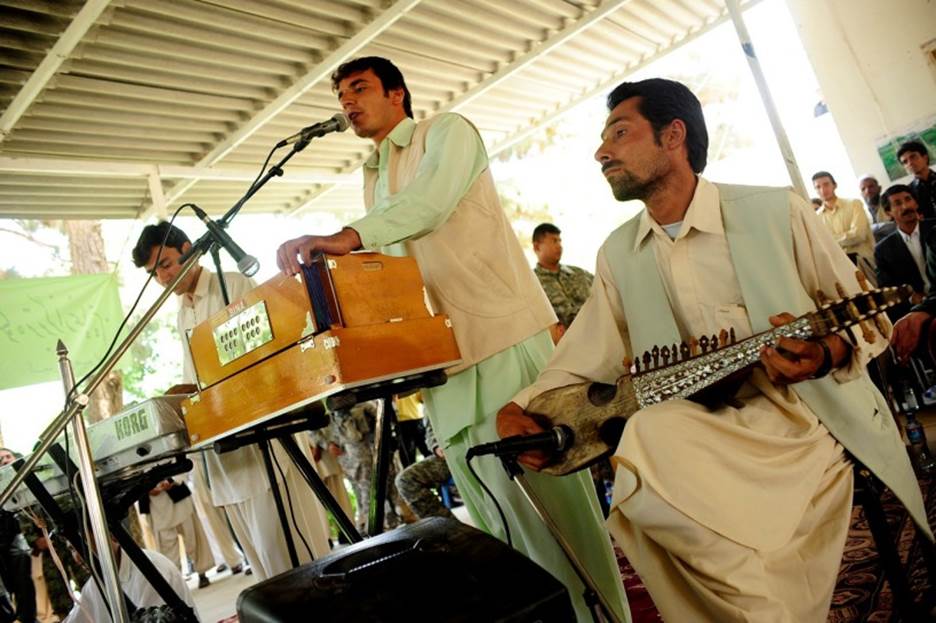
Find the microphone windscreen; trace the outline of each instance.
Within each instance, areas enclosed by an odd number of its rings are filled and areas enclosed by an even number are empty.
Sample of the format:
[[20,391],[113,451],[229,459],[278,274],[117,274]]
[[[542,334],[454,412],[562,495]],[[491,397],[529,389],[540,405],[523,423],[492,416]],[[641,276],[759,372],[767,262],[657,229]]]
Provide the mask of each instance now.
[[335,131],[341,132],[345,131],[350,125],[350,120],[348,116],[342,112],[338,112],[331,118],[337,122],[337,130]]

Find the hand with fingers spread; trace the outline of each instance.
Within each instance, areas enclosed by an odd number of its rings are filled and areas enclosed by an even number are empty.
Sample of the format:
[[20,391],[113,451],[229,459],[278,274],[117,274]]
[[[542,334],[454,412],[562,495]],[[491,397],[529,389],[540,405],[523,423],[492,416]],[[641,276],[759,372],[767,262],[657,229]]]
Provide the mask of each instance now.
[[[844,362],[849,353],[849,348],[840,337],[833,335],[814,341],[808,341],[782,337],[778,341],[776,347],[765,346],[761,352],[760,360],[772,383],[784,385],[821,377]],[[795,318],[791,313],[782,313],[768,318],[775,328],[792,322]]]
[[300,264],[310,265],[314,256],[318,253],[324,253],[334,255],[344,255],[360,248],[362,244],[359,235],[354,229],[346,227],[339,232],[328,236],[307,235],[286,241],[277,249],[277,264],[281,272],[289,276],[297,274],[300,270]]
[[[499,438],[505,438],[520,435],[530,435],[546,431],[534,418],[529,415],[516,403],[510,402],[499,410],[496,420],[496,428]],[[518,456],[518,462],[530,468],[538,471],[550,461],[547,454],[539,450],[524,452]]]
[[924,311],[910,312],[895,323],[891,337],[891,342],[895,350],[898,361],[905,363],[919,344],[920,338],[926,323],[933,319],[932,315]]

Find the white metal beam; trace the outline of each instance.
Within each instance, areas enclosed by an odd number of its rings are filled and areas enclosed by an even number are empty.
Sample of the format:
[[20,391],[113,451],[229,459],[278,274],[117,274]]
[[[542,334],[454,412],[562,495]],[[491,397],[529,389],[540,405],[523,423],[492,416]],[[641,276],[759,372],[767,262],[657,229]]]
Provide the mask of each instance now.
[[513,74],[521,70],[541,57],[565,43],[585,29],[601,20],[631,0],[607,0],[590,11],[585,13],[575,20],[570,20],[567,26],[540,42],[535,43],[529,51],[510,63],[505,64],[495,72],[483,80],[457,96],[449,103],[441,107],[437,112],[443,112],[458,109],[466,105]]
[[88,0],[66,28],[3,113],[0,117],[0,143],[7,137],[19,119],[26,111],[67,58],[110,3],[110,0]]
[[[377,37],[416,5],[421,0],[398,0],[333,51],[310,71],[300,78],[288,89],[267,105],[197,162],[197,167],[209,167],[215,164],[308,90],[327,77],[343,62]],[[197,182],[197,178],[176,185],[167,196],[167,201],[171,204],[180,198],[182,194]]]
[[[153,170],[153,165],[93,160],[37,158],[28,158],[0,156],[0,173],[25,174],[39,174],[52,176],[149,177]],[[163,179],[227,181],[238,181],[249,182],[256,178],[257,169],[199,167],[175,165],[158,165],[158,176]],[[357,185],[361,184],[359,175],[338,173],[305,173],[292,171],[278,180],[278,184],[298,184],[303,185],[316,184]]]
[[[706,26],[692,33],[653,56],[648,57],[639,63],[628,67],[621,71],[610,75],[607,79],[579,94],[569,101],[542,117],[534,123],[511,135],[488,149],[489,158],[493,158],[499,154],[553,123],[583,102],[604,92],[611,88],[628,76],[638,71],[651,63],[689,43],[730,19],[730,15],[726,12]],[[757,4],[761,0],[750,0],[741,7],[742,12]]]
[[307,196],[303,198],[299,204],[294,208],[289,210],[287,216],[292,217],[305,210],[311,206],[314,202],[331,193],[337,189],[338,185],[325,185],[320,188],[312,192]]
[[160,219],[165,219],[167,216],[167,206],[158,166],[153,166],[151,171],[147,177],[150,197],[150,210]]

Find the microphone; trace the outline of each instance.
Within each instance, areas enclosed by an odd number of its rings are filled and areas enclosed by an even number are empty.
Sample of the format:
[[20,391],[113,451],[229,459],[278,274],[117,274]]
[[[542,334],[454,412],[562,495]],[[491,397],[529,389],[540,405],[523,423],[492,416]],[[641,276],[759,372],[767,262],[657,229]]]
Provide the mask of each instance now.
[[234,241],[223,228],[223,226],[210,219],[206,213],[200,208],[193,205],[192,208],[198,218],[204,223],[214,239],[221,247],[225,249],[236,262],[238,270],[245,276],[250,277],[257,273],[259,267],[259,261],[253,256],[249,255],[240,247]]
[[342,112],[338,112],[329,119],[306,127],[287,138],[280,141],[276,146],[278,148],[300,141],[307,141],[334,132],[343,132],[349,127],[350,121],[347,115]]
[[471,447],[466,454],[466,460],[478,456],[493,454],[500,457],[517,455],[527,451],[536,450],[541,450],[551,453],[562,452],[570,448],[574,441],[574,434],[571,428],[565,425],[558,425],[544,432],[530,435],[516,435],[504,438],[499,441],[481,444]]

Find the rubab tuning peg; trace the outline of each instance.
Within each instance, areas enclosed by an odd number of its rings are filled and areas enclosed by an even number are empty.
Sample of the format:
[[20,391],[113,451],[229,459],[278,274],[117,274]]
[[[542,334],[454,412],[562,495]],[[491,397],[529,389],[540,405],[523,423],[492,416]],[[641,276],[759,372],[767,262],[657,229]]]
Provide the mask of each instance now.
[[719,333],[719,343],[722,348],[730,344],[728,331],[722,329]]
[[653,360],[653,364],[654,368],[658,368],[660,363],[660,350],[658,345],[654,345],[651,351],[650,350]]
[[736,336],[734,327],[729,328],[729,343],[731,344],[735,344],[736,342]]
[[718,335],[713,334],[710,339],[710,346],[712,351],[717,350],[720,346],[724,346],[719,341]]
[[708,353],[709,342],[709,338],[703,335],[699,340],[699,344],[701,348],[702,353],[704,354]]
[[649,371],[651,368],[652,357],[649,351],[645,351],[642,357],[642,361],[644,365],[644,372]]
[[679,348],[678,344],[674,343],[671,348],[672,361],[673,365],[679,361]]
[[691,336],[689,344],[690,352],[690,356],[697,356],[700,352],[699,343],[695,336]]
[[639,373],[638,369],[635,373],[634,367],[635,361],[629,357],[625,357],[622,361],[622,366],[628,373],[632,374]]
[[[886,337],[889,337],[890,329],[888,323],[883,315],[879,313],[873,317],[873,321],[879,332]],[[867,293],[872,291],[872,289],[864,272],[859,269],[856,273],[856,278],[862,291]],[[867,303],[871,309],[877,311],[879,308],[875,299],[873,296],[867,296]]]
[[[855,305],[853,301],[847,303],[846,307],[849,317],[858,324],[863,336],[864,340],[870,344],[876,342],[876,334],[871,328],[867,321],[861,318],[862,315]],[[841,283],[836,282],[835,287],[840,299],[848,299],[848,294]]]
[[660,351],[660,355],[662,359],[664,367],[669,365],[670,355],[670,350],[668,346],[663,346]]
[[684,340],[680,345],[679,350],[681,359],[684,361],[688,359],[692,356],[692,352],[689,345]]

